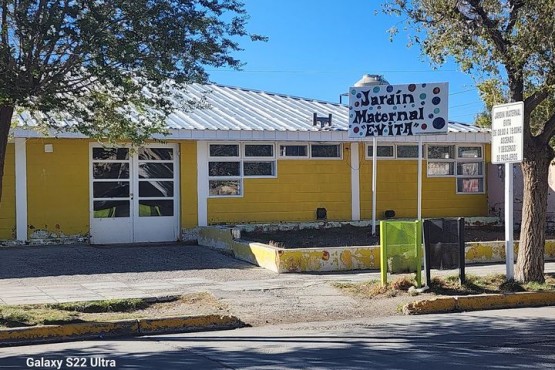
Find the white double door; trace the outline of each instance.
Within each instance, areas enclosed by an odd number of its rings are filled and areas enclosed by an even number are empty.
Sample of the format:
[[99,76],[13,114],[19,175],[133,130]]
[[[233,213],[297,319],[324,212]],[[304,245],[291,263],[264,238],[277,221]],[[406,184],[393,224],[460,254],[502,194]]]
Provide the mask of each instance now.
[[92,244],[177,241],[179,234],[179,204],[178,200],[179,186],[177,145],[170,145],[153,144],[133,150],[127,147],[108,148],[97,145],[90,145],[90,235]]

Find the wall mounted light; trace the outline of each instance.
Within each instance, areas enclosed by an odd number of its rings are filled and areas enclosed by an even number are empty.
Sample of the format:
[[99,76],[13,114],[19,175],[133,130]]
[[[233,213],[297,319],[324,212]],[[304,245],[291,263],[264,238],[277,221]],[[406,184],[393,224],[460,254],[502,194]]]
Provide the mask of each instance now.
[[316,216],[317,220],[323,220],[327,219],[327,212],[326,208],[317,208],[316,211]]

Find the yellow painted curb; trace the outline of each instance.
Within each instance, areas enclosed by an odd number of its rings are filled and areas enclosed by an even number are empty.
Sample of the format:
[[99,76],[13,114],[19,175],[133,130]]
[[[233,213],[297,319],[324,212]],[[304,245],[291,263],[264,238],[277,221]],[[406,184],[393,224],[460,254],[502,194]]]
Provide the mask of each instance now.
[[107,337],[131,335],[138,333],[139,326],[137,320],[121,320],[110,322],[92,322],[58,325],[52,325],[6,329],[0,330],[0,345],[5,345],[23,342],[28,343],[46,341],[61,341],[69,339],[100,337]]
[[243,322],[234,316],[205,315],[207,316],[177,317],[171,317],[148,319],[138,319],[139,327],[138,329],[140,334],[146,334],[170,332],[195,330],[199,328],[208,329],[215,329],[236,328],[246,326]]
[[434,313],[451,312],[456,309],[456,299],[453,297],[439,297],[426,300],[417,301],[403,305],[403,313],[407,314],[427,314]]
[[406,314],[422,314],[439,313],[459,311],[470,311],[507,308],[529,307],[546,306],[555,305],[555,292],[518,292],[520,293],[500,294],[489,294],[451,297],[441,297],[409,303],[404,306],[402,311]]
[[146,334],[180,332],[200,330],[231,329],[246,326],[241,320],[233,316],[206,315],[204,316],[176,317],[149,319],[135,319],[104,322],[93,322],[59,325],[50,325],[30,327],[24,327],[9,329],[0,329],[0,347],[4,346],[30,344],[44,342],[58,342],[79,339],[127,336],[138,336]]

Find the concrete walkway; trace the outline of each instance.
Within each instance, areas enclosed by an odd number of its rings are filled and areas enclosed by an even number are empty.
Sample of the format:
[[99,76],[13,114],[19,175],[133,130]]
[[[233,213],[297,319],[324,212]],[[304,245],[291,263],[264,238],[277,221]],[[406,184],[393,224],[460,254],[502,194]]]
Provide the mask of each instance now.
[[[224,292],[228,294],[237,291],[262,291],[327,285],[331,281],[357,282],[379,279],[379,271],[360,271],[340,273],[278,274],[234,259],[225,255],[203,247],[173,244],[167,245],[94,247],[86,245],[27,247],[0,248],[0,304],[46,303],[123,298],[160,296],[208,291],[218,295]],[[506,272],[503,264],[495,265],[467,266],[467,274],[482,275]],[[555,263],[546,263],[546,272],[555,272]],[[457,270],[435,272],[443,274],[456,274]]]

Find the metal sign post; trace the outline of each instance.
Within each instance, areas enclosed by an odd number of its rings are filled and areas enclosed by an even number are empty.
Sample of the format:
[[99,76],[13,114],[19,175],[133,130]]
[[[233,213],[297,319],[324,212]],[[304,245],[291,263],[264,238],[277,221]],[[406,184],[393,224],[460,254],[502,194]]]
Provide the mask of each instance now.
[[[377,190],[376,186],[377,166],[377,137],[418,136],[448,133],[448,83],[433,83],[390,85],[380,76],[366,75],[349,90],[349,137],[361,139],[372,137],[373,149],[372,164],[372,235],[376,234]],[[421,171],[422,161],[422,139],[419,137],[418,188],[418,219],[421,220],[421,205],[422,175]]]
[[513,207],[513,164],[522,162],[523,158],[523,128],[524,106],[523,102],[516,102],[494,106],[492,110],[492,136],[491,155],[493,164],[505,164],[505,237],[506,259],[506,276],[507,280],[514,280],[514,272]]

